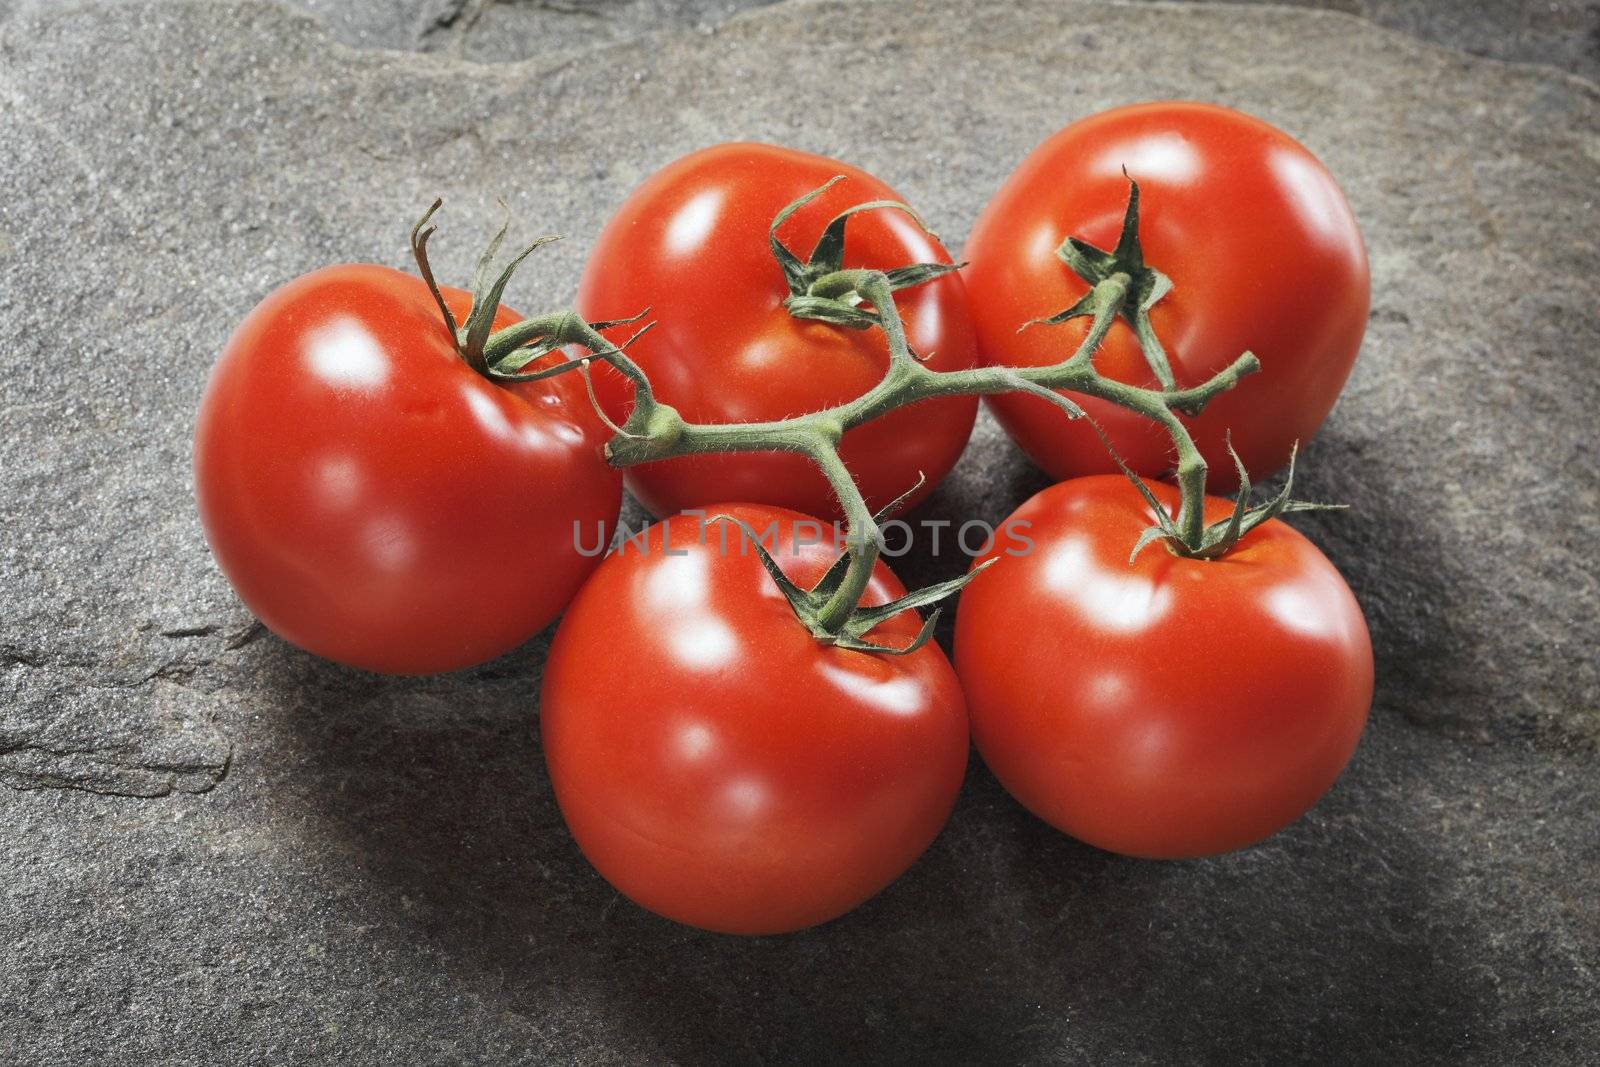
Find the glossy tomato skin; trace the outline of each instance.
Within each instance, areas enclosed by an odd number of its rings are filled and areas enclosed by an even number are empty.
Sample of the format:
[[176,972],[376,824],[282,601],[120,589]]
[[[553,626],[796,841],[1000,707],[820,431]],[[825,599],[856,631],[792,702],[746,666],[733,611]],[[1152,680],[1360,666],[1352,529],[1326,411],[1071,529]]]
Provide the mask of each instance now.
[[[727,144],[692,153],[658,171],[629,196],[601,233],[580,282],[577,307],[590,320],[621,318],[649,308],[655,328],[628,351],[649,375],[657,395],[694,422],[740,422],[790,417],[851,400],[880,382],[889,358],[881,330],[859,331],[792,317],[782,304],[789,290],[768,245],[768,226],[782,207],[840,174],[847,178],[787,221],[779,236],[804,260],[829,220],[842,209],[871,199],[901,199],[889,186],[855,167],[821,156],[760,144]],[[636,467],[627,472],[628,487],[657,516],[729,500],[755,501],[836,517],[837,503],[827,483],[805,458],[780,452],[687,457]],[[852,430],[843,439],[842,455],[872,507],[880,507],[915,485],[919,471],[927,480],[907,506],[931,491],[956,462],[972,430],[977,400],[961,397],[919,403]],[[975,366],[976,348],[965,290],[959,275],[949,275],[896,295],[911,345],[936,370]],[[950,262],[943,248],[900,211],[858,214],[848,223],[844,266],[888,269],[919,262]],[[619,422],[631,407],[631,387],[611,371],[598,375],[604,405]]]
[[[193,460],[201,523],[218,564],[247,606],[275,633],[306,650],[347,665],[388,673],[413,674],[460,669],[508,651],[550,623],[599,560],[577,549],[574,522],[593,546],[598,522],[613,526],[620,506],[621,476],[604,463],[601,448],[607,436],[576,374],[503,387],[476,374],[457,355],[434,302],[421,280],[386,267],[348,264],[305,275],[270,294],[237,328],[214,368],[199,411]],[[468,293],[447,288],[445,297],[460,321],[470,305]],[[496,329],[520,318],[502,307]]]
[[[1047,365],[1070,355],[1087,330],[1086,320],[1017,332],[1022,323],[1069,308],[1089,287],[1053,255],[1067,235],[1110,250],[1117,242],[1129,187],[1122,168],[1141,185],[1141,237],[1146,262],[1169,276],[1175,287],[1151,311],[1180,386],[1199,384],[1249,350],[1259,358],[1262,368],[1187,422],[1211,468],[1213,490],[1231,491],[1238,483],[1223,440],[1226,430],[1252,475],[1266,476],[1286,463],[1292,444],[1309,442],[1335,402],[1357,356],[1369,308],[1370,274],[1363,242],[1346,198],[1324,166],[1298,142],[1264,122],[1232,110],[1205,104],[1166,102],[1116,108],[1073,123],[1040,145],[1013,173],[980,215],[965,249],[967,282],[983,359],[994,364]],[[1088,421],[1070,422],[1039,398],[1009,394],[990,398],[993,410],[1010,435],[1036,463],[1057,479],[1117,470]],[[1103,401],[1075,397],[1108,433],[1116,450],[1141,474],[1163,477],[1171,466],[1171,443],[1158,425]],[[1133,384],[1156,385],[1130,326],[1116,324],[1094,361],[1101,373]]]
[[[1276,519],[1260,526],[1218,561],[1190,561],[1152,544],[1129,566],[1128,551],[1152,518],[1130,483],[1119,475],[1087,477],[1046,488],[1011,516],[1032,547],[1003,535],[983,558],[999,559],[961,593],[955,637],[957,669],[969,703],[974,741],[986,764],[1020,803],[1060,830],[1103,849],[1144,858],[1185,858],[1225,852],[1257,842],[1298,818],[1330,788],[1356,747],[1372,699],[1373,665],[1368,631],[1357,603],[1333,565],[1304,537]],[[1231,501],[1208,499],[1207,521],[1227,515]],[[1164,484],[1151,487],[1170,507],[1177,494]]]
[[[647,549],[631,543],[611,555],[575,600],[558,628],[545,669],[540,710],[543,744],[557,800],[578,845],[600,873],[630,899],[671,920],[740,935],[788,932],[826,921],[857,906],[893,881],[926,849],[948,817],[963,778],[969,744],[964,702],[953,671],[935,644],[898,658],[823,646],[800,624],[752,551],[741,555],[738,529],[710,523],[701,544],[697,518],[681,515],[651,528]],[[759,532],[778,522],[777,560],[797,584],[814,584],[837,553],[829,542],[794,550],[797,512],[737,504],[712,510],[739,518]],[[919,620],[907,612],[873,631],[873,640],[903,645],[915,634]],[[881,563],[868,591],[868,603],[884,603],[904,590]]]

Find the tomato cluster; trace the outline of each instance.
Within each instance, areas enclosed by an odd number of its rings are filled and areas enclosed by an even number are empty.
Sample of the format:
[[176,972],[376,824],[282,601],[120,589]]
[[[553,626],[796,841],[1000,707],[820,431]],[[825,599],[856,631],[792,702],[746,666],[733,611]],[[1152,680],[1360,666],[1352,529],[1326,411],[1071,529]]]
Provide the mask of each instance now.
[[[555,796],[580,848],[606,879],[639,904],[682,923],[741,934],[789,931],[838,917],[891,883],[931,844],[953,807],[972,743],[1007,791],[1052,826],[1105,849],[1155,859],[1200,856],[1248,846],[1300,817],[1332,784],[1355,749],[1372,698],[1372,653],[1361,611],[1337,571],[1311,543],[1280,521],[1212,496],[1183,501],[1214,536],[1200,552],[1173,539],[1179,492],[1158,480],[1173,475],[1172,430],[1103,398],[1078,398],[1089,418],[1070,421],[1036,389],[990,397],[1002,426],[1058,483],[1021,505],[974,561],[958,606],[952,667],[891,572],[863,555],[855,630],[827,622],[857,545],[829,526],[843,499],[784,421],[853,401],[895,375],[886,318],[903,323],[909,353],[932,373],[1056,365],[1090,329],[1080,318],[1018,332],[1083,300],[1094,279],[1056,248],[1069,236],[1103,249],[1118,244],[1129,177],[1143,185],[1141,286],[1091,358],[1105,378],[1151,389],[1188,389],[1253,350],[1262,372],[1183,422],[1219,484],[1280,468],[1323,421],[1349,372],[1364,328],[1370,281],[1351,209],[1321,163],[1283,132],[1223,107],[1167,103],[1116,109],[1068,126],[1027,158],[990,202],[968,242],[963,270],[878,179],[828,158],[763,145],[729,144],[684,157],[645,181],[604,228],[579,287],[582,318],[619,320],[647,308],[655,327],[624,351],[560,351],[555,342],[504,363],[484,355],[533,343],[498,296],[436,287],[419,248],[424,280],[372,265],[328,268],[283,286],[251,312],[226,346],[202,401],[194,452],[201,523],[220,567],[248,606],[278,635],[321,656],[368,670],[419,674],[478,664],[527,640],[564,610],[544,670],[539,723]],[[839,458],[868,506],[913,506],[953,468],[973,427],[977,390],[953,390],[832,431]],[[662,435],[662,459],[628,466],[627,487],[662,520],[600,560],[594,538],[615,528],[624,482],[606,442]],[[681,423],[752,424],[764,448],[672,454],[670,437]],[[875,301],[826,287],[866,276],[899,279]]]

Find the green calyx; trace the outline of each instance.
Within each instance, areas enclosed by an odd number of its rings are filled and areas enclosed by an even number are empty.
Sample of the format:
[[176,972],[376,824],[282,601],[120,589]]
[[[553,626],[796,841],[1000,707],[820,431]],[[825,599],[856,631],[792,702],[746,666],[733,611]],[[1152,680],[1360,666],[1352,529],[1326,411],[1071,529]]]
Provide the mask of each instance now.
[[[791,607],[796,617],[819,642],[849,650],[880,654],[907,655],[925,646],[932,638],[942,609],[936,608],[924,618],[917,634],[903,646],[888,645],[868,639],[872,631],[887,620],[904,612],[935,604],[959,591],[995,560],[991,560],[956,578],[913,591],[883,605],[868,607],[853,603],[848,614],[836,623],[828,623],[826,609],[844,586],[854,555],[849,549],[841,553],[820,579],[808,589],[796,585],[785,573],[764,544],[760,535],[744,522],[728,515],[715,515],[710,521],[731,523],[739,528],[746,544],[753,545],[762,564]],[[880,521],[894,510],[898,500],[874,516]]]
[[1139,185],[1129,177],[1130,191],[1118,243],[1114,251],[1106,252],[1076,237],[1067,237],[1057,249],[1055,255],[1091,288],[1091,293],[1065,311],[1035,322],[1047,325],[1058,324],[1094,312],[1087,304],[1095,286],[1119,273],[1129,278],[1128,293],[1119,314],[1134,330],[1143,352],[1162,389],[1176,390],[1176,382],[1169,361],[1150,320],[1150,309],[1172,289],[1173,283],[1166,275],[1145,263],[1139,236]]
[[[443,201],[437,198],[412,229],[411,247],[420,272],[435,300],[460,356],[473,370],[493,378],[497,368],[489,350],[493,323],[505,290],[518,266],[535,250],[560,238],[556,236],[543,236],[529,244],[496,274],[494,270],[494,261],[509,230],[509,214],[480,257],[475,272],[472,303],[465,323],[458,324],[435,280],[427,252],[428,243],[436,230],[429,223]],[[503,342],[495,347],[503,353],[521,345],[508,346]]]
[[1348,505],[1324,504],[1292,499],[1292,492],[1298,444],[1292,448],[1284,484],[1276,495],[1263,503],[1251,506],[1252,484],[1244,464],[1232,446],[1230,437],[1226,445],[1241,480],[1233,511],[1228,518],[1203,527],[1198,543],[1190,545],[1178,529],[1168,511],[1153,495],[1146,484],[1117,458],[1119,465],[1146,500],[1157,520],[1156,524],[1146,529],[1135,544],[1129,558],[1130,565],[1150,543],[1162,539],[1173,555],[1202,560],[1217,559],[1229,551],[1245,536],[1261,524],[1285,514],[1317,510],[1342,510]]
[[[845,271],[842,264],[846,227],[851,216],[870,211],[889,210],[904,212],[924,231],[934,236],[911,206],[892,200],[874,200],[857,204],[839,213],[828,224],[805,262],[779,240],[778,229],[795,214],[845,178],[840,175],[790,203],[775,216],[769,228],[769,245],[781,268],[790,291],[783,303],[793,316],[860,330],[883,325],[878,308],[865,306],[859,286],[868,271]],[[884,271],[891,293],[913,287],[960,269],[959,264],[919,263]]]
[[[443,202],[437,198],[411,230],[411,247],[418,269],[437,305],[458,354],[474,371],[495,382],[533,381],[576,370],[582,373],[597,414],[617,433],[622,429],[611,424],[597,401],[589,375],[590,365],[596,359],[611,365],[631,379],[640,396],[650,397],[649,383],[623,352],[655,325],[647,324],[620,345],[612,345],[598,331],[639,322],[649,312],[648,308],[629,318],[591,323],[569,310],[522,320],[498,331],[491,330],[504,292],[517,268],[533,251],[556,240],[556,236],[541,237],[525,247],[497,272],[493,266],[509,229],[509,214],[478,260],[472,292],[472,302],[466,321],[458,325],[433,274],[428,254],[428,243],[436,228],[429,223]],[[575,359],[560,358],[531,371],[527,369],[569,345],[582,346],[588,353]]]

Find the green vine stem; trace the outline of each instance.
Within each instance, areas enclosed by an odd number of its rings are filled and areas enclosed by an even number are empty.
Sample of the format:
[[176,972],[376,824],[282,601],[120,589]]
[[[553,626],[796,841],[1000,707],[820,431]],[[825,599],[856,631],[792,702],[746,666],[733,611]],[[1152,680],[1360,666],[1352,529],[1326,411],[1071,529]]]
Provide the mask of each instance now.
[[[606,446],[609,461],[619,467],[695,454],[778,450],[800,452],[812,458],[834,489],[848,524],[847,546],[852,555],[852,567],[818,619],[826,629],[842,625],[865,588],[878,554],[878,528],[865,501],[836,452],[842,433],[900,407],[938,397],[1024,391],[1051,400],[1069,417],[1083,417],[1082,409],[1058,392],[1067,391],[1107,400],[1154,419],[1169,430],[1178,448],[1178,473],[1182,502],[1177,522],[1187,544],[1201,544],[1206,464],[1176,413],[1197,414],[1211,399],[1260,366],[1248,353],[1200,386],[1167,392],[1135,386],[1104,377],[1093,367],[1092,356],[1113,324],[1129,292],[1130,278],[1118,273],[1097,284],[1083,302],[1092,320],[1088,333],[1071,356],[1057,364],[1041,367],[987,367],[953,371],[933,371],[912,358],[883,273],[857,270],[846,283],[879,312],[892,355],[888,371],[877,386],[855,399],[822,411],[785,420],[736,424],[689,423],[658,399],[639,397],[627,425]],[[617,366],[628,360],[626,355],[607,359]]]
[[[1180,503],[1176,516],[1169,516],[1146,490],[1158,520],[1134,551],[1160,537],[1175,554],[1213,559],[1275,506],[1274,514],[1306,507],[1282,498],[1251,511],[1240,510],[1232,521],[1206,527],[1204,505],[1207,465],[1179,416],[1199,414],[1211,400],[1260,367],[1248,352],[1201,384],[1179,388],[1149,318],[1149,308],[1172,288],[1169,279],[1144,263],[1138,240],[1138,185],[1132,182],[1119,246],[1109,253],[1070,237],[1057,249],[1059,258],[1090,285],[1089,292],[1068,310],[1025,326],[1056,324],[1088,317],[1088,332],[1068,357],[1048,366],[991,366],[943,372],[930,369],[912,351],[892,294],[958,268],[948,264],[915,264],[889,271],[840,268],[847,219],[865,210],[894,209],[917,215],[896,202],[872,201],[835,216],[805,263],[776,238],[779,225],[834,182],[786,206],[771,225],[771,244],[792,290],[785,304],[793,314],[848,328],[882,328],[891,355],[883,378],[862,396],[826,409],[788,419],[729,424],[691,422],[655,395],[643,370],[625,353],[628,343],[613,345],[599,331],[643,318],[590,324],[571,311],[529,319],[490,335],[485,329],[513,268],[542,241],[529,247],[491,281],[490,264],[506,231],[498,233],[479,265],[473,313],[460,329],[438,300],[465,360],[487,375],[504,380],[532,380],[577,370],[587,375],[595,359],[609,364],[633,382],[636,402],[628,418],[604,448],[610,464],[622,467],[698,454],[785,450],[809,457],[830,483],[848,525],[843,573],[804,597],[790,600],[818,637],[863,636],[851,623],[864,615],[859,606],[881,549],[880,526],[838,453],[845,432],[898,408],[933,398],[1021,391],[1048,400],[1070,418],[1086,417],[1065,392],[1093,397],[1138,413],[1164,427],[1174,442]],[[1103,376],[1094,368],[1093,355],[1120,317],[1134,332],[1161,388],[1137,386]],[[423,276],[438,294],[425,259],[431,209],[414,231],[413,245]],[[581,346],[589,354],[541,366],[537,363],[566,345]],[[940,587],[951,593],[970,575]]]
[[[1209,380],[1195,387],[1154,389],[1127,384],[1099,374],[1092,357],[1120,315],[1130,321],[1141,340],[1151,339],[1146,352],[1161,381],[1173,379],[1148,318],[1148,308],[1171,288],[1170,281],[1144,265],[1137,238],[1138,191],[1133,184],[1119,249],[1109,254],[1073,240],[1062,251],[1076,257],[1092,285],[1088,294],[1070,309],[1043,322],[1053,324],[1081,317],[1091,318],[1088,332],[1072,354],[1057,364],[1039,367],[994,366],[943,372],[927,368],[912,353],[893,299],[896,279],[884,271],[838,270],[803,278],[805,291],[790,297],[790,302],[834,301],[854,309],[866,304],[886,338],[891,360],[881,382],[858,398],[821,411],[784,420],[736,424],[690,424],[655,397],[637,396],[633,416],[607,447],[608,460],[619,467],[701,453],[784,450],[808,455],[832,485],[848,525],[849,572],[818,612],[818,625],[832,632],[845,625],[866,586],[879,552],[879,527],[836,451],[843,433],[899,407],[938,397],[1023,391],[1050,401],[1072,419],[1084,414],[1063,392],[1095,397],[1134,411],[1161,424],[1174,439],[1181,504],[1175,522],[1177,551],[1200,551],[1206,538],[1203,506],[1207,466],[1179,414],[1198,414],[1211,399],[1260,367],[1248,352]],[[775,228],[809,197],[780,212]],[[607,358],[619,367],[631,362],[623,356]],[[878,201],[866,207],[897,207]]]

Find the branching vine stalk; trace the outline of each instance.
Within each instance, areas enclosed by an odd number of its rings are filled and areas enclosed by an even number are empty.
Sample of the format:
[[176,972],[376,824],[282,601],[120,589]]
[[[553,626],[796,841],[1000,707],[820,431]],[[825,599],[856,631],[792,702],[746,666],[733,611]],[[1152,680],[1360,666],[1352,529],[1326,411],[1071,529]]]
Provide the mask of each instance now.
[[[605,446],[606,459],[617,468],[699,454],[762,451],[792,452],[808,457],[829,481],[848,525],[843,570],[801,597],[784,590],[802,619],[820,638],[893,652],[909,651],[928,639],[931,626],[907,649],[886,649],[863,642],[858,623],[882,614],[859,606],[882,547],[880,526],[838,452],[844,433],[900,407],[935,398],[1021,391],[1055,404],[1067,418],[1085,418],[1083,409],[1064,393],[1092,397],[1137,413],[1161,425],[1173,439],[1180,507],[1170,516],[1132,471],[1123,466],[1153,508],[1157,521],[1134,548],[1134,553],[1159,538],[1176,554],[1214,559],[1257,524],[1280,513],[1315,506],[1289,500],[1288,488],[1267,504],[1247,508],[1248,478],[1233,517],[1208,527],[1203,519],[1207,465],[1180,416],[1197,416],[1211,400],[1260,368],[1255,356],[1245,353],[1203,383],[1180,388],[1149,316],[1150,308],[1172,288],[1170,280],[1144,263],[1138,236],[1139,187],[1133,182],[1117,249],[1107,252],[1068,236],[1056,255],[1091,288],[1073,307],[1024,327],[1090,319],[1083,341],[1061,361],[1047,366],[991,366],[949,371],[931,370],[911,349],[893,294],[958,269],[954,264],[914,264],[888,271],[841,268],[846,223],[859,212],[901,210],[922,224],[910,207],[889,200],[862,203],[834,216],[806,262],[788,250],[776,236],[782,223],[840,179],[835,180],[788,205],[772,222],[769,241],[792,291],[784,303],[792,314],[846,328],[883,330],[890,357],[883,379],[859,397],[820,411],[780,420],[739,423],[692,423],[654,393],[646,374],[625,352],[643,330],[621,345],[611,343],[600,332],[644,318],[589,323],[570,310],[527,320],[492,334],[487,329],[512,270],[546,238],[528,247],[491,281],[491,264],[506,231],[500,230],[479,262],[472,314],[459,328],[440,297],[438,302],[463,358],[482,373],[500,380],[527,381],[575,371],[588,375],[592,361],[605,362],[629,379],[635,391],[632,413]],[[1093,356],[1119,318],[1133,330],[1160,388],[1133,385],[1099,374]],[[438,297],[426,250],[434,204],[413,232],[413,249],[423,276]],[[565,346],[579,346],[588,354],[572,359],[554,355]],[[959,588],[971,575],[940,585],[941,596]],[[929,602],[921,592],[906,599]]]

